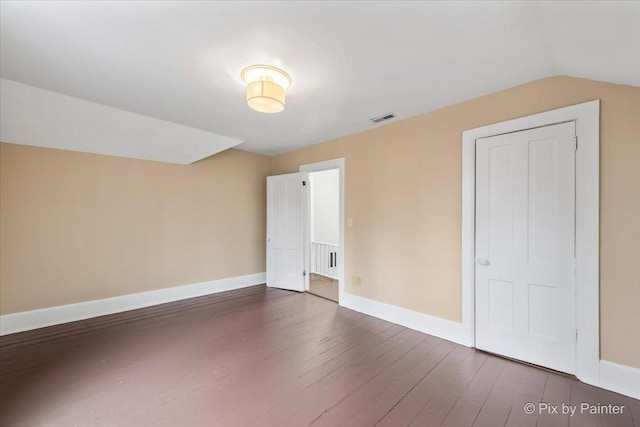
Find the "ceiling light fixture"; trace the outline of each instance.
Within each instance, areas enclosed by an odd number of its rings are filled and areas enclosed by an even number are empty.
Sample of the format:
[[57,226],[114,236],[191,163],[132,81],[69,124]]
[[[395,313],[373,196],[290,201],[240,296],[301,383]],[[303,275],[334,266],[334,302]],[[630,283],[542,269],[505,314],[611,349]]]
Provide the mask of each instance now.
[[242,70],[241,75],[242,79],[247,85],[247,92],[246,99],[249,107],[257,111],[265,113],[277,113],[283,111],[285,106],[285,92],[292,82],[291,77],[284,71],[275,67],[267,65],[252,65]]

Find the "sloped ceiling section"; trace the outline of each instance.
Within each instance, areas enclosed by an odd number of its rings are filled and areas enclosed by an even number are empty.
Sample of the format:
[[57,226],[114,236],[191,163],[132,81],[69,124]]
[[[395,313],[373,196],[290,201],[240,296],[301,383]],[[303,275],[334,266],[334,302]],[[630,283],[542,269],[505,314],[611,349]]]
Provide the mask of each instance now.
[[[6,79],[244,141],[238,148],[265,154],[275,154],[378,126],[368,119],[394,112],[401,119],[545,77],[561,74],[640,86],[640,2],[499,2],[357,1],[315,2],[115,2],[5,1],[0,4],[0,75]],[[280,66],[292,75],[293,85],[287,93],[286,111],[275,115],[260,114],[247,108],[240,72],[245,66],[258,63]]]
[[0,79],[0,141],[4,142],[140,159],[182,164],[188,164],[230,148],[243,142],[201,130],[113,108],[25,85],[5,79]]

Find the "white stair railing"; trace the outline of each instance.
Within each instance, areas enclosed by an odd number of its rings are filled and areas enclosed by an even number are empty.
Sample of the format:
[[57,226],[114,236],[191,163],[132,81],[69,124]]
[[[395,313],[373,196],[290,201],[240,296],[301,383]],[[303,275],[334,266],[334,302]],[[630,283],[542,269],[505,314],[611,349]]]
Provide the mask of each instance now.
[[317,274],[336,279],[338,278],[338,271],[337,264],[342,261],[337,259],[339,245],[313,241],[311,247],[311,272]]

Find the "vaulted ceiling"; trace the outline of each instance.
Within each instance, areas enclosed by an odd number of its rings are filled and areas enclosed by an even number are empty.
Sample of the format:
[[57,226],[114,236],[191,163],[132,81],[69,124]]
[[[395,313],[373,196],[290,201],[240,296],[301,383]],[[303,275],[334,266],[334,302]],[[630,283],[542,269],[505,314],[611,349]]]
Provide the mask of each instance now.
[[[420,2],[416,1],[246,2],[116,2],[2,1],[1,5],[0,73],[3,78],[93,102],[245,141],[236,148],[267,154],[278,153],[371,128],[370,118],[389,113],[405,118],[530,81],[554,75],[566,75],[640,86],[640,2]],[[286,111],[275,115],[260,114],[247,107],[240,72],[245,66],[258,63],[280,66],[291,74],[294,83],[287,93]]]

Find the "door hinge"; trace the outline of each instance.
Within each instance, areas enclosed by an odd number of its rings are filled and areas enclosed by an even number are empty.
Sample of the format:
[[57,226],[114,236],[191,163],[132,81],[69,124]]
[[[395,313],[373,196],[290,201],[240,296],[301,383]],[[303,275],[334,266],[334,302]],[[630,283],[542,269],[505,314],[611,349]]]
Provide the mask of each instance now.
[[578,331],[576,328],[574,331],[574,343],[577,343],[578,339]]
[[304,186],[306,186],[306,182],[304,179],[302,182],[303,187]]
[[578,136],[576,136],[578,135],[574,136],[575,147],[575,151],[577,151],[578,147]]
[[306,270],[303,270],[303,277],[306,276],[307,272],[306,274]]

